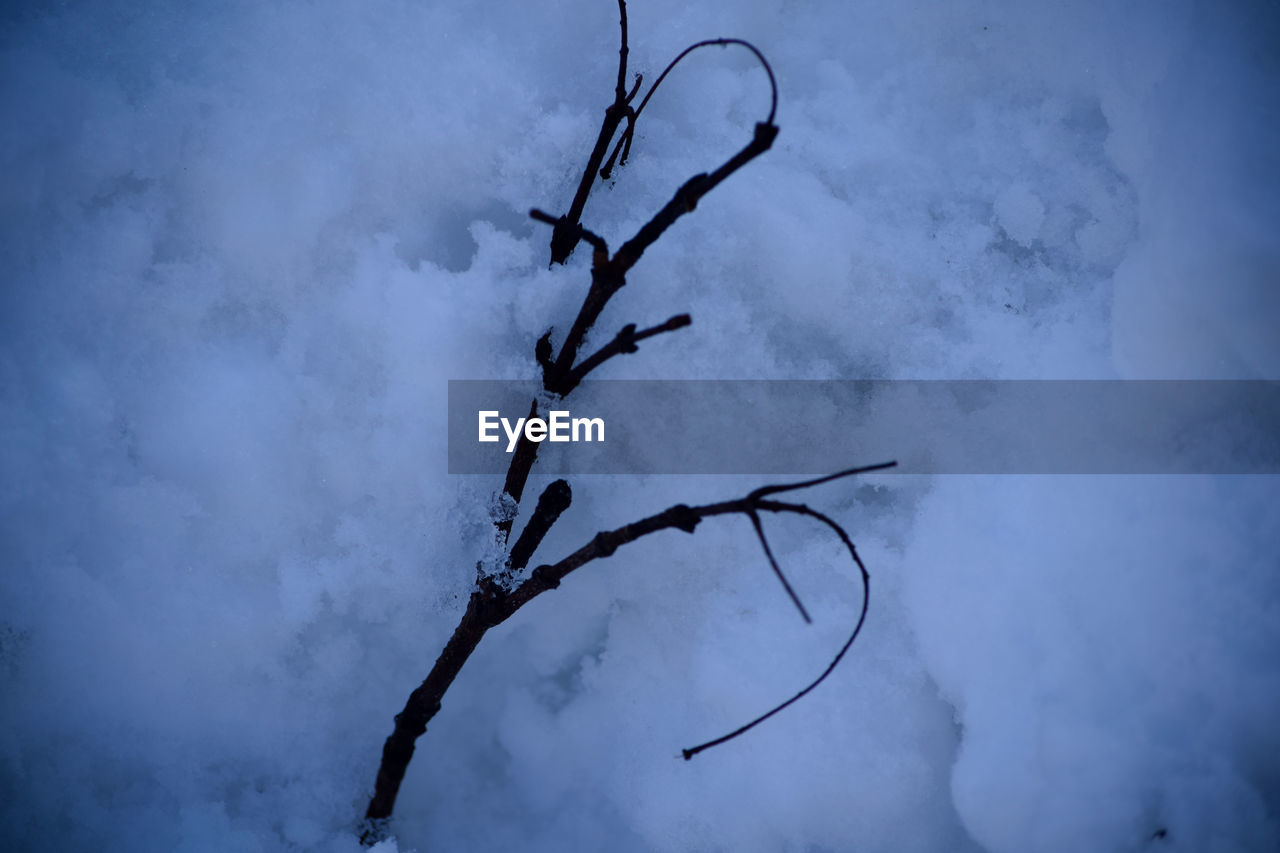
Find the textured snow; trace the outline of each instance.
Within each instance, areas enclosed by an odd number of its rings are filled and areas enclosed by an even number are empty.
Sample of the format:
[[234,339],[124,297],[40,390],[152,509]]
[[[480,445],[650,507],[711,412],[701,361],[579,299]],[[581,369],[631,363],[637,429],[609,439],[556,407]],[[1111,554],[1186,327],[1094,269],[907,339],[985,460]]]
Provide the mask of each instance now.
[[[0,703],[0,835],[7,850],[179,851],[360,850],[355,834],[392,719],[452,631],[492,539],[490,480],[446,475],[446,380],[536,377],[532,345],[549,326],[566,329],[588,282],[586,253],[548,271],[548,231],[525,212],[567,208],[617,75],[616,10],[612,3],[285,3],[76,3],[16,6],[0,15]],[[683,763],[678,751],[738,726],[816,676],[843,639],[862,592],[838,545],[801,521],[767,519],[775,549],[816,621],[804,627],[771,576],[743,518],[646,539],[579,573],[486,637],[418,746],[384,850],[1248,851],[1280,848],[1280,484],[1271,477],[909,478],[883,475],[819,488],[806,499],[846,522],[873,574],[871,620],[845,664],[812,696],[740,741]],[[1280,378],[1279,39],[1274,3],[651,2],[631,8],[631,68],[651,79],[688,42],[725,35],[752,39],[772,61],[780,91],[776,147],[716,190],[648,252],[601,320],[598,338],[687,311],[695,322],[600,371],[617,378]],[[617,247],[686,179],[738,149],[768,109],[766,78],[744,50],[705,50],[683,63],[644,112],[630,163],[592,197],[583,221]],[[569,552],[601,530],[673,504],[741,495],[759,480],[583,477],[535,562]]]

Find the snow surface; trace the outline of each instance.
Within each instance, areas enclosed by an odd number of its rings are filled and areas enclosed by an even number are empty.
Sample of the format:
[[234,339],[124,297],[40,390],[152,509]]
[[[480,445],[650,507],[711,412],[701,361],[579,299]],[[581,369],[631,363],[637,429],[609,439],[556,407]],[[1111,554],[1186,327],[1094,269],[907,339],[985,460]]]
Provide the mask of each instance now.
[[[546,233],[524,211],[566,208],[614,83],[617,9],[611,1],[446,4],[275,2],[6,5],[0,25],[0,548],[0,830],[6,850],[349,851],[391,719],[452,631],[487,543],[492,482],[445,474],[445,380],[533,376],[532,344],[548,325],[565,325],[586,283],[585,253],[549,272]],[[841,640],[861,591],[837,546],[803,524],[770,520],[777,550],[816,620],[805,629],[770,576],[742,518],[645,540],[582,572],[486,638],[417,748],[385,850],[1236,851],[1280,848],[1280,482],[1262,477],[877,478],[822,487],[807,498],[848,523],[875,577],[868,631],[828,684],[748,737],[685,764],[677,751],[735,727],[816,675]],[[773,62],[781,92],[777,146],[718,189],[647,254],[601,322],[602,333],[688,310],[695,324],[607,367],[609,377],[1280,378],[1280,53],[1274,2],[636,2],[631,6],[631,67],[651,78],[686,43],[718,35],[751,38]],[[681,66],[646,111],[630,164],[590,201],[585,222],[618,245],[685,179],[740,147],[768,108],[765,78],[744,51],[703,51]],[[584,478],[540,556],[566,552],[595,532],[673,503],[740,495],[756,480]]]

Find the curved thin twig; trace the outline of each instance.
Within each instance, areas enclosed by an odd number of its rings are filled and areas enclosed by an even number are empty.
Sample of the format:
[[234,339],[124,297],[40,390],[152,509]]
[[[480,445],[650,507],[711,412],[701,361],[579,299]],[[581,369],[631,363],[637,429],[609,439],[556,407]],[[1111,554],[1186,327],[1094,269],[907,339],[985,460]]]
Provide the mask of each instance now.
[[[756,47],[746,40],[734,38],[721,38],[698,42],[688,47],[672,60],[653,84],[637,108],[627,113],[627,125],[600,173],[601,178],[607,180],[610,176],[615,163],[625,165],[630,152],[636,122],[650,99],[666,77],[685,56],[700,48],[711,46],[727,46],[733,44],[744,46],[753,52],[767,73],[771,88],[771,104],[769,114],[764,123],[772,126],[776,113],[778,94],[776,80],[771,67],[763,55]],[[621,161],[617,160],[621,151]]]
[[[793,696],[767,712],[728,734],[694,747],[682,749],[682,756],[687,761],[699,753],[732,740],[779,713],[811,692],[831,674],[860,634],[868,613],[870,576],[859,556],[854,545],[842,527],[827,516],[804,505],[770,501],[757,502],[758,509],[775,512],[790,512],[804,515],[817,519],[832,529],[844,544],[860,572],[863,584],[863,600],[857,621],[849,637],[823,672],[813,681]],[[836,474],[813,482],[824,482],[846,474]],[[796,484],[788,487],[777,487],[781,490],[800,488],[805,484]],[[884,465],[872,466],[871,470],[888,467],[895,463]]]
[[858,475],[891,468],[897,465],[896,461],[865,466],[856,467],[820,477],[795,483],[762,487],[750,493],[749,498],[758,499],[768,495],[809,488],[832,481]]

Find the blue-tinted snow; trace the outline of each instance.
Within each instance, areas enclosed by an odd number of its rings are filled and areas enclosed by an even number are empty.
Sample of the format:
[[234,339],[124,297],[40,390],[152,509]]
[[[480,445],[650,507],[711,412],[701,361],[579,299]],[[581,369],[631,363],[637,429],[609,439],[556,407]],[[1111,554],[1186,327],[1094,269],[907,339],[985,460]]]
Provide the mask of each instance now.
[[[0,811],[7,850],[356,851],[353,835],[391,719],[452,630],[489,537],[490,483],[446,476],[443,408],[447,378],[533,377],[532,342],[550,325],[566,326],[587,281],[584,257],[548,272],[546,234],[524,211],[567,206],[616,74],[616,9],[608,2],[446,4],[305,2],[34,4],[6,12],[0,31],[0,548]],[[1279,487],[1266,479],[948,478],[932,483],[882,477],[825,487],[809,497],[848,524],[875,575],[871,622],[846,663],[815,695],[740,741],[685,763],[677,751],[735,726],[805,683],[840,643],[861,591],[835,545],[804,526],[770,520],[778,551],[817,621],[806,630],[772,580],[742,518],[642,542],[580,573],[485,639],[422,741],[397,806],[398,850],[1268,851],[1280,844]],[[631,68],[651,79],[685,43],[717,35],[751,38],[773,62],[781,90],[776,147],[717,190],[648,253],[601,322],[602,334],[688,310],[695,323],[606,368],[615,377],[1280,377],[1277,15],[1269,3],[830,2],[658,3],[631,8]],[[764,76],[744,52],[702,51],[678,69],[645,112],[630,164],[590,200],[585,221],[617,246],[688,177],[740,147],[768,108]],[[673,503],[738,495],[752,483],[673,479],[576,481],[574,507],[546,541],[545,559],[608,527]]]

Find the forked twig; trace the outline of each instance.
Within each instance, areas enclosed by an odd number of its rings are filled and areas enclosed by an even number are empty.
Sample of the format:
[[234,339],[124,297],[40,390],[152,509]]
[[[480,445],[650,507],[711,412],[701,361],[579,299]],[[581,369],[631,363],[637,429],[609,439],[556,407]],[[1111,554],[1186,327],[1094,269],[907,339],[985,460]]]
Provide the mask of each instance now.
[[[677,218],[693,210],[702,197],[739,168],[769,148],[776,136],[777,85],[771,68],[756,47],[739,39],[716,39],[691,45],[666,67],[635,110],[631,106],[643,79],[638,74],[630,93],[625,86],[628,53],[626,0],[618,0],[621,34],[616,89],[569,211],[559,218],[534,209],[530,217],[553,226],[550,244],[552,263],[563,263],[581,240],[593,246],[591,283],[570,329],[556,354],[549,331],[536,341],[534,356],[542,371],[544,390],[563,396],[573,390],[589,373],[616,355],[635,352],[639,341],[690,325],[690,316],[681,313],[658,325],[638,331],[629,323],[594,354],[578,362],[578,353],[608,302],[625,284],[626,273]],[[735,500],[693,507],[681,504],[613,530],[597,533],[589,542],[557,562],[538,566],[519,583],[515,582],[554,523],[570,505],[571,493],[567,482],[558,479],[545,489],[532,515],[498,571],[481,575],[455,630],[424,680],[410,695],[384,745],[374,790],[365,815],[360,841],[368,847],[383,838],[416,743],[441,705],[441,700],[485,634],[542,593],[555,588],[576,568],[613,554],[619,547],[661,530],[677,529],[692,533],[703,518],[740,513],[750,518],[769,564],[807,622],[810,618],[775,558],[761,523],[759,512],[790,513],[814,517],[836,532],[862,574],[864,598],[854,632],[824,672],[803,690],[780,705],[728,735],[681,752],[685,758],[735,738],[802,698],[832,672],[858,635],[865,620],[869,599],[869,576],[844,529],[828,517],[804,505],[765,499],[773,495],[893,466],[886,464],[856,468],[798,483],[765,486]],[[620,155],[624,163],[633,139],[636,119],[664,79],[687,54],[704,46],[742,44],[754,53],[768,73],[772,100],[767,120],[756,124],[751,142],[712,172],[695,175],[680,186],[670,201],[612,255],[605,240],[581,225],[581,217],[597,173],[606,177]],[[515,449],[503,486],[504,508],[518,507],[540,446],[522,436]],[[495,533],[499,546],[507,546],[516,513],[505,511],[494,516]],[[605,167],[601,169],[608,146],[624,118],[628,126]],[[531,403],[529,418],[538,415],[538,401]]]
[[[745,40],[733,38],[723,38],[701,41],[688,47],[672,60],[649,89],[639,107],[627,114],[627,125],[605,165],[600,172],[601,179],[609,179],[616,160],[618,166],[625,165],[630,152],[636,122],[657,89],[668,75],[681,60],[694,51],[704,47],[715,46],[741,45],[752,51],[768,75],[771,88],[771,102],[770,111],[765,123],[773,124],[776,113],[778,95],[776,81],[771,67],[761,52],[753,45]],[[621,161],[617,160],[621,150]]]
[[486,632],[510,617],[540,594],[557,588],[569,574],[587,564],[613,555],[619,548],[651,534],[674,528],[692,534],[704,518],[733,514],[749,515],[763,511],[806,515],[822,521],[834,531],[851,554],[864,582],[864,599],[853,633],[825,671],[803,690],[765,714],[721,738],[681,751],[686,760],[702,751],[731,740],[780,712],[816,688],[835,668],[861,631],[869,604],[869,576],[844,528],[823,514],[803,505],[761,499],[758,494],[794,490],[840,478],[893,467],[895,462],[850,469],[808,482],[766,487],[741,498],[693,507],[681,504],[615,529],[598,533],[587,543],[555,563],[540,565],[510,593],[495,582],[483,580],[470,597],[460,623],[425,680],[410,696],[403,711],[395,717],[395,729],[385,743],[375,791],[366,814],[363,840],[370,845],[381,838],[418,738],[425,732],[429,720],[438,712],[443,696]]
[[[832,673],[859,635],[865,622],[869,604],[869,589],[870,577],[850,538],[841,526],[825,515],[803,505],[767,501],[758,503],[760,509],[776,512],[792,512],[816,518],[832,529],[846,547],[859,570],[863,584],[863,599],[858,618],[849,637],[826,668],[816,679],[790,698],[758,717],[728,734],[694,747],[682,749],[681,754],[686,761],[701,752],[727,742],[745,733],[795,703],[813,690]],[[881,466],[873,466],[871,470],[889,467],[897,463],[889,463]],[[833,475],[822,480],[832,479],[842,475]],[[789,488],[802,488],[801,484]]]
[[580,237],[577,229],[596,174],[599,169],[609,142],[613,137],[621,121],[631,111],[629,104],[639,90],[641,79],[638,75],[630,95],[624,90],[628,55],[628,32],[625,0],[618,0],[621,31],[617,80],[614,100],[607,109],[595,144],[569,210],[565,215],[554,222],[556,226],[551,237],[551,264],[564,263],[573,251]]
[[563,385],[565,394],[571,391],[592,371],[609,359],[617,355],[638,352],[638,342],[665,332],[673,331],[689,326],[692,322],[689,314],[680,314],[672,317],[663,323],[637,332],[633,323],[622,328],[611,341],[591,356],[585,359],[574,368]]

